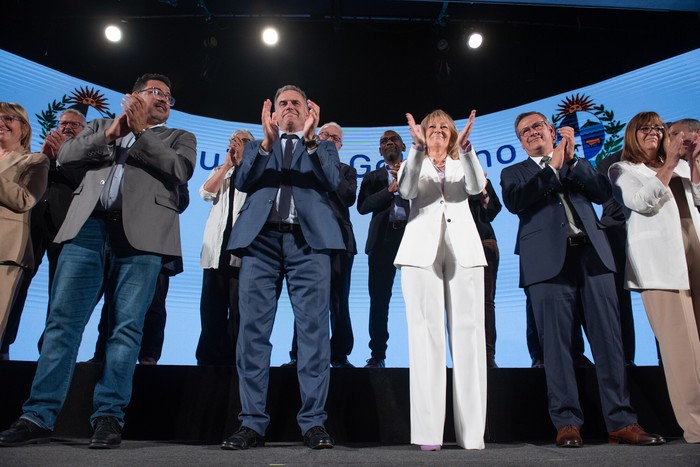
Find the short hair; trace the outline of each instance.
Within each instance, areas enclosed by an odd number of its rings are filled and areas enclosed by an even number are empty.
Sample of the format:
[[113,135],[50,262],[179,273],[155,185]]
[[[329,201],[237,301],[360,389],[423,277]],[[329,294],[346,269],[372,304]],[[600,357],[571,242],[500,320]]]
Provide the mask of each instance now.
[[[427,128],[432,121],[440,119],[446,121],[448,125],[450,133],[450,139],[447,148],[447,155],[453,159],[458,159],[459,157],[457,145],[458,132],[455,124],[451,116],[441,109],[437,109],[428,114],[421,122],[421,127],[424,135],[427,136]],[[428,154],[427,149],[425,154]]]
[[20,145],[27,150],[30,150],[32,131],[29,121],[29,117],[25,109],[19,103],[4,102],[0,102],[0,112],[6,113],[18,117],[22,125],[22,135],[20,139]]
[[294,85],[285,85],[277,90],[274,98],[273,105],[276,109],[276,103],[278,98],[280,94],[286,91],[294,91],[299,93],[302,97],[303,103],[305,108],[308,108],[307,97],[304,91],[300,88]]
[[67,114],[72,114],[78,116],[81,120],[84,126],[86,123],[86,116],[80,111],[74,108],[69,108],[64,110],[61,114],[61,116]]
[[553,126],[546,116],[540,112],[534,111],[529,111],[520,114],[516,117],[514,125],[515,132],[518,139],[520,139],[520,136],[518,132],[518,126],[521,121],[525,118],[532,115],[537,115],[541,117],[545,122],[548,127],[553,128]]
[[163,82],[168,88],[172,88],[170,79],[166,76],[162,74],[154,73],[146,73],[138,78],[133,85],[132,92],[136,92],[145,89],[146,83],[151,80],[155,80]]
[[671,126],[678,124],[682,125],[688,128],[692,132],[698,131],[700,128],[700,121],[696,119],[690,118],[684,118],[674,122],[668,122],[666,126],[670,129]]
[[[651,111],[646,111],[636,114],[629,122],[625,130],[623,151],[620,159],[637,164],[640,163],[650,162],[645,152],[639,143],[636,136],[637,130],[641,127],[647,125],[662,125],[667,130],[663,121],[658,113]],[[660,136],[660,144],[655,158],[660,161],[664,161],[667,153],[668,138],[666,138],[666,130]]]
[[342,127],[337,123],[333,121],[331,121],[324,124],[319,127],[319,130],[325,127],[330,126],[336,127],[340,132],[341,136],[341,140],[343,138],[344,134]]
[[245,129],[241,129],[234,131],[235,132],[231,135],[231,139],[232,139],[238,134],[244,134],[246,138],[252,141],[255,139],[253,135],[249,130]]

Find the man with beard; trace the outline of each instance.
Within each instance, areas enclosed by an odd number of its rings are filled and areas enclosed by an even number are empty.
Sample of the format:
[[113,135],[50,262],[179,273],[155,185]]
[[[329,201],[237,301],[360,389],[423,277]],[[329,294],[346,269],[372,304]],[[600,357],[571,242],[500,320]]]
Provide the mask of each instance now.
[[40,152],[48,156],[50,163],[47,188],[41,199],[32,209],[30,222],[32,243],[34,251],[35,265],[32,270],[25,270],[9,315],[7,326],[0,347],[0,360],[9,360],[9,346],[15,342],[29,287],[40,266],[43,256],[47,255],[49,265],[48,278],[48,291],[50,292],[61,246],[53,241],[65,217],[72,198],[72,192],[77,186],[76,181],[70,179],[70,173],[57,165],[56,160],[60,148],[64,142],[80,133],[86,127],[86,118],[80,111],[71,108],[66,110],[59,116],[57,129],[49,132],[46,136]]
[[93,120],[81,134],[63,143],[57,161],[64,167],[83,171],[82,182],[75,192],[65,220],[55,239],[59,243],[64,243],[55,274],[43,344],[29,398],[23,405],[21,418],[0,435],[0,445],[7,446],[48,442],[69,388],[84,327],[104,288],[110,288],[104,293],[112,302],[113,330],[107,342],[104,366],[94,389],[92,423],[94,431],[89,448],[111,448],[120,446],[125,407],[130,400],[132,379],[140,344],[145,313],[153,297],[157,278],[163,262],[181,255],[177,187],[191,178],[196,162],[196,141],[194,135],[183,130],[166,128],[165,124],[174,103],[168,77],[156,74],[146,74],[137,79],[132,92],[122,100],[123,113],[114,119]]
[[396,176],[402,161],[402,156],[405,146],[399,134],[390,130],[383,133],[380,139],[379,152],[384,159],[385,165],[365,175],[362,182],[358,198],[357,209],[360,214],[372,213],[366,244],[365,251],[368,256],[368,284],[370,299],[369,326],[371,357],[367,360],[365,368],[383,368],[385,363],[388,335],[388,319],[389,307],[396,270],[394,260],[403,236],[409,212],[409,202],[399,196]]
[[263,139],[247,144],[238,170],[235,175],[235,188],[248,195],[231,232],[228,249],[241,259],[239,290],[240,324],[236,355],[241,403],[240,428],[220,445],[222,449],[239,450],[263,445],[270,417],[266,411],[271,349],[270,337],[283,280],[286,280],[297,332],[297,371],[302,406],[296,417],[305,443],[311,449],[333,448],[334,442],[323,426],[327,417],[324,407],[328,391],[330,369],[329,308],[331,265],[330,251],[345,249],[339,225],[330,206],[329,193],[337,189],[339,181],[339,158],[335,145],[328,141],[322,141],[314,134],[319,121],[319,106],[308,98],[301,89],[290,84],[277,90],[274,101],[274,113],[269,99],[264,102],[262,112]]

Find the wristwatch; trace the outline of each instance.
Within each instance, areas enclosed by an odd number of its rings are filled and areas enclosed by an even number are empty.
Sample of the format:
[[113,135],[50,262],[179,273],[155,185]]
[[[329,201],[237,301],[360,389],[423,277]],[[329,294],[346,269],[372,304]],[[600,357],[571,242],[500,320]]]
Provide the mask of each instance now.
[[307,149],[311,149],[315,148],[319,146],[320,141],[319,136],[315,135],[309,140],[305,140],[304,139],[303,144]]

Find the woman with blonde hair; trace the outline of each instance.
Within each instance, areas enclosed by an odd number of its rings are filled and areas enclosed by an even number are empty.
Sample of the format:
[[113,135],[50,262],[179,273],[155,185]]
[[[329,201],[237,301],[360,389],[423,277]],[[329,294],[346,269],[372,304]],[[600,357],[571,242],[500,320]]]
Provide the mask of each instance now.
[[421,125],[417,125],[412,115],[406,114],[413,143],[408,156],[398,172],[398,187],[400,195],[411,202],[409,219],[395,261],[396,267],[400,269],[408,326],[410,380],[411,442],[426,451],[439,450],[442,445],[446,406],[446,324],[453,364],[453,398],[456,444],[466,449],[483,449],[486,411],[486,367],[484,319],[484,269],[486,261],[479,235],[469,209],[469,196],[481,193],[487,183],[482,169],[469,140],[475,117],[473,110],[464,128],[459,134],[452,118],[442,110],[436,110],[424,118]]
[[700,443],[700,215],[695,206],[700,205],[700,147],[696,144],[689,161],[680,158],[684,138],[682,132],[671,141],[666,134],[667,130],[659,115],[654,112],[640,112],[627,124],[621,161],[611,166],[609,172],[615,198],[624,206],[627,229],[627,264],[625,274],[627,288],[640,292],[652,328],[659,343],[668,390],[675,416],[684,433],[685,441],[692,443]]
[[46,189],[49,165],[49,159],[43,154],[30,152],[31,129],[27,113],[18,103],[0,102],[0,237],[2,241],[0,245],[0,339],[4,332],[9,313],[23,269],[31,269],[34,265],[33,251],[31,243],[29,223],[31,209],[41,197]]

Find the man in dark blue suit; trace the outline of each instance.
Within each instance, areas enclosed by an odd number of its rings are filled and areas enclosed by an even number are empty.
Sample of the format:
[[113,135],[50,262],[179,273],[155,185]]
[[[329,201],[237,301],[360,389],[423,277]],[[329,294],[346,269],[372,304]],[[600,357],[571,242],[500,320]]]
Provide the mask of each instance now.
[[555,130],[542,113],[530,112],[517,116],[515,123],[516,133],[528,158],[503,170],[501,174],[502,195],[505,207],[520,218],[516,250],[520,257],[520,284],[529,295],[543,348],[550,416],[557,430],[556,445],[562,447],[579,447],[583,445],[579,430],[583,423],[571,350],[574,317],[577,309],[582,311],[597,371],[602,408],[610,443],[663,444],[663,437],[646,433],[637,423],[637,418],[630,404],[621,343],[618,304],[613,275],[615,265],[608,241],[590,202],[602,203],[610,197],[611,188],[604,175],[597,173],[586,159],[578,159],[574,154],[574,130],[568,126],[558,129],[563,141],[554,149]]
[[329,193],[335,191],[339,182],[339,156],[333,143],[319,140],[315,135],[320,108],[296,86],[288,85],[279,89],[275,96],[275,111],[271,114],[272,102],[266,99],[262,112],[263,141],[248,142],[235,178],[235,187],[248,195],[231,233],[228,249],[241,259],[239,290],[240,325],[237,346],[237,365],[242,410],[239,416],[242,425],[232,436],[223,441],[221,448],[235,450],[264,445],[264,435],[270,419],[266,409],[271,349],[270,339],[282,283],[285,278],[295,318],[298,350],[297,369],[302,405],[297,418],[306,445],[312,449],[333,448],[334,442],[323,427],[327,416],[324,408],[328,391],[330,368],[329,320],[330,274],[330,252],[345,249],[340,229],[329,202]]

